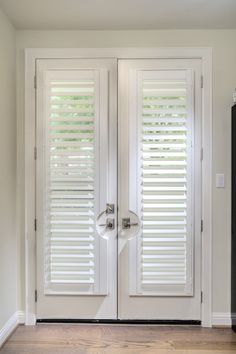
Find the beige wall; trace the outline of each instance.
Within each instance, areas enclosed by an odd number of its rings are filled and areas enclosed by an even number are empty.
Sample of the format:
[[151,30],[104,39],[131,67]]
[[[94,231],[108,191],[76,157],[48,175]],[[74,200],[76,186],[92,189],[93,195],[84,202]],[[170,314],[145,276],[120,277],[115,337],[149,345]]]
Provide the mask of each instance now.
[[[78,47],[132,47],[184,46],[188,47],[205,46],[213,48],[213,305],[213,312],[230,312],[230,306],[230,190],[230,108],[232,104],[232,92],[236,86],[236,30],[217,30],[213,31],[207,30],[193,31],[189,30],[169,31],[163,31],[17,31],[17,67],[18,83],[17,108],[18,116],[18,173],[21,181],[18,187],[19,195],[19,202],[23,196],[23,155],[24,137],[23,133],[24,115],[24,93],[24,79],[23,50],[27,48]],[[215,189],[215,172],[226,173],[226,189]],[[24,259],[23,252],[24,242],[23,227],[21,224],[21,252],[22,250],[20,279],[24,279]],[[20,309],[24,309],[24,283],[21,281]],[[19,219],[23,220],[22,211]],[[23,210],[21,202],[19,210]]]
[[16,233],[16,143],[16,125],[15,102],[15,30],[0,9],[0,124],[0,152],[1,150],[0,161],[1,168],[0,177],[0,330],[7,321],[17,311],[17,288],[16,265],[16,248],[17,244]]

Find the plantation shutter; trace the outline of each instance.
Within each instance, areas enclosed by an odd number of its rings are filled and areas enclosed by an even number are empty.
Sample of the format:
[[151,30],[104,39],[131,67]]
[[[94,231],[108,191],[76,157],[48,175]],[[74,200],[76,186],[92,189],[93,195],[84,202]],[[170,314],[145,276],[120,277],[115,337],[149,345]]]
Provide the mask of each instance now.
[[[105,205],[99,195],[101,177],[100,168],[105,167],[100,165],[100,151],[106,142],[106,137],[101,143],[100,134],[100,127],[107,118],[106,114],[101,115],[102,110],[106,110],[107,102],[107,70],[100,70],[54,70],[46,72],[43,90],[46,114],[44,143],[45,185],[44,233],[45,237],[45,293],[68,293],[95,294],[106,293],[107,289],[106,268],[107,252],[105,244],[96,233],[95,220],[101,209],[101,205]],[[105,178],[103,183],[107,183]]]
[[192,277],[193,231],[192,208],[193,198],[192,194],[193,176],[192,166],[193,150],[193,82],[191,70],[171,70],[169,71],[139,71],[136,77],[136,88],[138,103],[137,114],[139,118],[138,137],[136,142],[139,148],[139,153],[137,166],[139,193],[140,197],[137,201],[137,208],[142,224],[142,229],[137,242],[138,255],[136,261],[137,285],[132,279],[130,293],[170,295],[192,295]]

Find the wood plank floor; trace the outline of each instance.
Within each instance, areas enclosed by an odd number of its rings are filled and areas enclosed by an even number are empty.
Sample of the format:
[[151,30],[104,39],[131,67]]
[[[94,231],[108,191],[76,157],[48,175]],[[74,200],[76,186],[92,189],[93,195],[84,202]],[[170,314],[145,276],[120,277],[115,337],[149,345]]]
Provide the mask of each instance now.
[[208,329],[195,326],[149,326],[137,325],[139,326],[125,325],[61,325],[55,325],[19,326],[14,333],[0,350],[0,354],[109,354],[196,354],[231,354],[236,353],[236,334],[230,329]]

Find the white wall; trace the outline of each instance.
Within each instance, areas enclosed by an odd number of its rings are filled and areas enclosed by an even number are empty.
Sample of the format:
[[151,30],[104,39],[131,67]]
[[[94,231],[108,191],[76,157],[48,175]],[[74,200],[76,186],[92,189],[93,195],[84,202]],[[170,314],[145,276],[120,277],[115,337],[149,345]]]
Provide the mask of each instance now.
[[4,325],[16,311],[17,307],[17,295],[16,248],[17,244],[16,231],[16,125],[15,102],[15,30],[0,9],[0,152],[0,164],[1,168],[0,175],[0,330]]
[[[19,194],[19,201],[23,196],[23,157],[24,139],[23,135],[24,113],[24,69],[23,52],[24,48],[55,47],[119,47],[172,46],[201,46],[213,47],[213,274],[213,312],[225,313],[230,311],[230,230],[231,226],[230,213],[231,202],[230,197],[230,123],[230,109],[232,102],[232,92],[236,85],[236,30],[217,30],[213,31],[207,30],[188,30],[164,31],[17,31],[17,68],[18,82],[17,109],[18,115],[17,119],[18,123],[18,174],[20,181],[18,188]],[[226,173],[226,188],[221,190],[214,187],[216,171]],[[24,246],[24,231],[21,223],[21,270],[19,274],[20,279],[24,279],[24,257],[23,252]],[[24,309],[24,282],[20,282],[22,286],[19,300],[21,309]],[[19,221],[23,220],[23,208],[21,203],[21,212],[19,216]]]

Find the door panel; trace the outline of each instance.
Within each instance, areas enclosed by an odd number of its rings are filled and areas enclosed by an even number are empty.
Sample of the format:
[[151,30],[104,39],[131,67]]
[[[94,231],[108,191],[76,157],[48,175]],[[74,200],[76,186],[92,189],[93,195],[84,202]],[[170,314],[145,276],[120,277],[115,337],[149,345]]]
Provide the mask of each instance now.
[[[97,216],[105,210],[108,202],[116,205],[116,93],[116,60],[38,60],[37,65],[37,218],[38,223],[37,238],[37,289],[38,293],[37,318],[117,318],[117,280],[117,248],[116,227],[110,231],[105,230],[108,238],[100,237],[96,229]],[[110,216],[116,225],[116,209]]]
[[131,226],[128,232],[120,226],[119,245],[119,319],[200,319],[200,251],[201,247],[200,236],[201,202],[201,164],[200,160],[201,142],[201,90],[200,86],[201,60],[122,60],[119,63],[119,203],[120,210],[119,223],[122,226],[122,220],[131,212],[135,213],[139,219],[140,229],[136,226]]
[[[86,319],[156,319],[200,320],[201,266],[201,101],[201,61],[176,59],[119,60],[118,66],[116,59],[91,59],[38,60],[36,64],[37,84],[36,98],[37,108],[37,156],[36,166],[37,202],[37,318]],[[117,148],[118,152],[118,172],[117,167]],[[118,114],[118,133],[117,128],[117,110]]]

